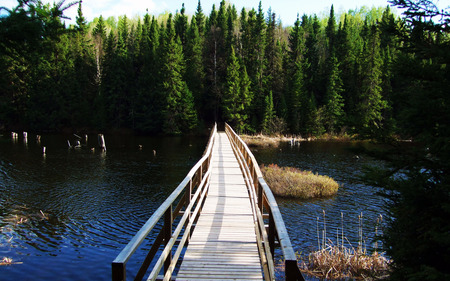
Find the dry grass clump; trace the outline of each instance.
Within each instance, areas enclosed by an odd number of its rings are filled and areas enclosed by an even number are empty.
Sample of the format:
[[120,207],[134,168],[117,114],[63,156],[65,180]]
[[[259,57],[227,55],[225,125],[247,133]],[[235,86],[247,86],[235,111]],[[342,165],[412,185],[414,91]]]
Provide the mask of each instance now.
[[346,133],[338,134],[334,134],[326,133],[324,134],[314,138],[314,140],[331,141],[347,142],[355,140],[358,137],[355,135],[350,135]]
[[[344,230],[343,215],[341,212],[341,229],[338,226],[336,240],[338,245],[334,245],[327,237],[326,232],[326,226],[325,211],[323,211],[323,229],[319,231],[319,218],[317,218],[317,226],[318,250],[309,254],[306,259],[300,256],[302,261],[300,265],[303,272],[309,275],[315,276],[319,278],[334,279],[342,279],[346,278],[370,280],[377,279],[383,279],[388,277],[391,261],[376,251],[379,244],[375,243],[375,249],[372,254],[368,254],[365,248],[362,230],[362,214],[358,216],[359,220],[358,235],[359,236],[358,247],[355,249],[345,237],[349,247],[345,245],[344,238]],[[378,227],[381,226],[382,217],[380,214],[375,229],[376,237],[378,234]]]
[[304,199],[325,197],[333,195],[337,193],[339,185],[335,180],[327,176],[315,174],[310,171],[302,171],[298,169],[290,167],[280,167],[275,164],[271,164],[267,166],[262,165],[261,170],[265,179],[274,194],[278,196],[300,198]]
[[289,143],[292,145],[300,145],[300,141],[304,141],[308,139],[303,139],[300,137],[292,136],[294,137],[289,137],[280,135],[276,136],[271,136],[260,134],[256,134],[258,135],[240,135],[240,136],[245,143],[250,147],[277,147],[283,142]]
[[376,278],[380,278],[387,275],[389,268],[390,261],[377,252],[369,255],[360,250],[356,250],[353,248],[341,247],[333,245],[330,243],[325,246],[327,247],[308,255],[308,260],[303,267],[303,272],[320,278],[333,279],[339,279],[348,277],[360,279],[367,279],[367,277]]
[[240,136],[245,143],[250,147],[279,147],[281,140],[282,142],[282,138],[278,137],[272,137],[260,134],[256,135],[240,135]]

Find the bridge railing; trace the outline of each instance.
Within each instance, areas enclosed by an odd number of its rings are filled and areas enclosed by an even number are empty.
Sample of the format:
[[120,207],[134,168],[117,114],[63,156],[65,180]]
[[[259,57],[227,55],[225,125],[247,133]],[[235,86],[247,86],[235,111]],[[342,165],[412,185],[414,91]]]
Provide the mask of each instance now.
[[[184,179],[172,193],[153,214],[120,253],[112,263],[112,281],[126,281],[126,265],[132,256],[152,231],[156,231],[155,226],[162,223],[162,228],[154,240],[150,249],[140,267],[134,280],[141,280],[146,274],[150,265],[154,262],[154,266],[147,280],[152,280],[161,279],[159,275],[164,266],[164,280],[171,280],[172,274],[183,249],[190,237],[193,225],[197,220],[208,190],[210,178],[210,167],[212,152],[217,133],[217,125],[215,125],[211,133],[207,147],[202,157],[190,171]],[[154,261],[161,247],[164,247],[158,258],[155,263]],[[182,216],[179,220],[175,218]],[[177,242],[178,247],[174,247]]]
[[[254,213],[255,227],[258,240],[258,245],[264,271],[265,280],[274,280],[275,276],[274,267],[274,258],[275,240],[277,240],[282,250],[284,260],[285,276],[285,280],[304,280],[297,263],[297,259],[281,214],[275,199],[269,187],[265,181],[255,158],[248,147],[240,137],[234,131],[228,124],[225,124],[225,130],[231,142],[237,158],[246,179]],[[266,229],[266,222],[268,219],[268,226]]]

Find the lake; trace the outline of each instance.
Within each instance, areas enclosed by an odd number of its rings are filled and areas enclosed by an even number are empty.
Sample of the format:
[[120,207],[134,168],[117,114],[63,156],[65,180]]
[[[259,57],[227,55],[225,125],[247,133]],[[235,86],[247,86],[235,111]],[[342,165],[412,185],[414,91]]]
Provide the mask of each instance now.
[[[43,135],[40,142],[36,141],[35,135],[29,135],[26,143],[21,136],[15,141],[5,134],[0,141],[0,259],[7,257],[20,264],[0,267],[0,280],[111,280],[111,262],[199,159],[207,143],[207,137],[152,137],[106,136],[107,153],[90,149],[97,146],[97,137],[90,134],[87,143],[83,137],[81,149],[68,149],[67,139],[73,144],[77,137],[70,135]],[[322,240],[323,218],[325,212],[327,237],[335,244],[337,231],[344,225],[344,235],[353,246],[357,248],[362,228],[363,245],[369,250],[373,248],[376,222],[380,214],[384,214],[382,197],[377,194],[377,189],[366,185],[359,179],[364,165],[382,165],[379,161],[355,153],[348,149],[355,144],[334,142],[304,142],[299,146],[284,145],[275,149],[258,149],[253,152],[260,164],[276,163],[281,166],[292,166],[330,176],[341,184],[338,194],[330,198],[305,201],[277,198],[295,250],[303,254],[317,249],[318,234]],[[46,155],[42,153],[42,146],[46,146]]]

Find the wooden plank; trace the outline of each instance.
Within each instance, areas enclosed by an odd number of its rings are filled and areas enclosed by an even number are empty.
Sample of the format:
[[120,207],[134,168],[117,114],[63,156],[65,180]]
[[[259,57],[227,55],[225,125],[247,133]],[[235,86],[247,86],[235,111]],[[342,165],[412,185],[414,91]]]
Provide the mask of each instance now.
[[238,163],[235,157],[228,139],[224,133],[219,133],[216,140],[213,150],[211,182],[205,203],[192,235],[177,276],[177,280],[262,280],[262,268],[256,241],[256,236],[254,226],[253,215],[246,185]]

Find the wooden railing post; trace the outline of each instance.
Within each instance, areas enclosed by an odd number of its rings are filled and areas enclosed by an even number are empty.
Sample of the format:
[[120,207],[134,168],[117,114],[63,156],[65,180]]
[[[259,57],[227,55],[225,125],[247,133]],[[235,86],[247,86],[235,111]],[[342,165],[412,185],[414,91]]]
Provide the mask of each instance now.
[[[261,185],[260,186],[259,182],[258,180],[255,184],[258,188],[257,189],[258,203],[258,207],[260,210],[262,214],[263,212],[263,189]],[[255,175],[257,178],[256,174],[255,172]]]
[[[173,218],[172,209],[172,205],[170,205],[168,209],[165,211],[164,218],[164,244],[167,245],[172,235],[172,228]],[[172,254],[170,251],[164,263],[164,273],[166,273],[169,268],[172,258]]]
[[[190,222],[191,218],[191,213],[189,209],[188,211],[188,207],[191,201],[192,195],[192,187],[193,183],[192,182],[192,178],[191,180],[186,188],[185,195],[185,207],[186,205],[185,211],[188,212],[188,217],[187,222]],[[187,238],[187,242],[189,242],[191,235],[191,234],[189,231]],[[200,181],[201,183],[201,178]],[[200,169],[201,171],[201,168]]]
[[275,258],[274,254],[275,248],[275,224],[273,216],[271,211],[269,209],[269,213],[268,236],[269,244],[271,252],[273,258]]
[[288,281],[304,281],[304,278],[299,269],[297,262],[297,260],[285,260],[285,280]]
[[125,281],[126,279],[126,273],[125,264],[121,263],[112,263],[112,280],[115,281]]

